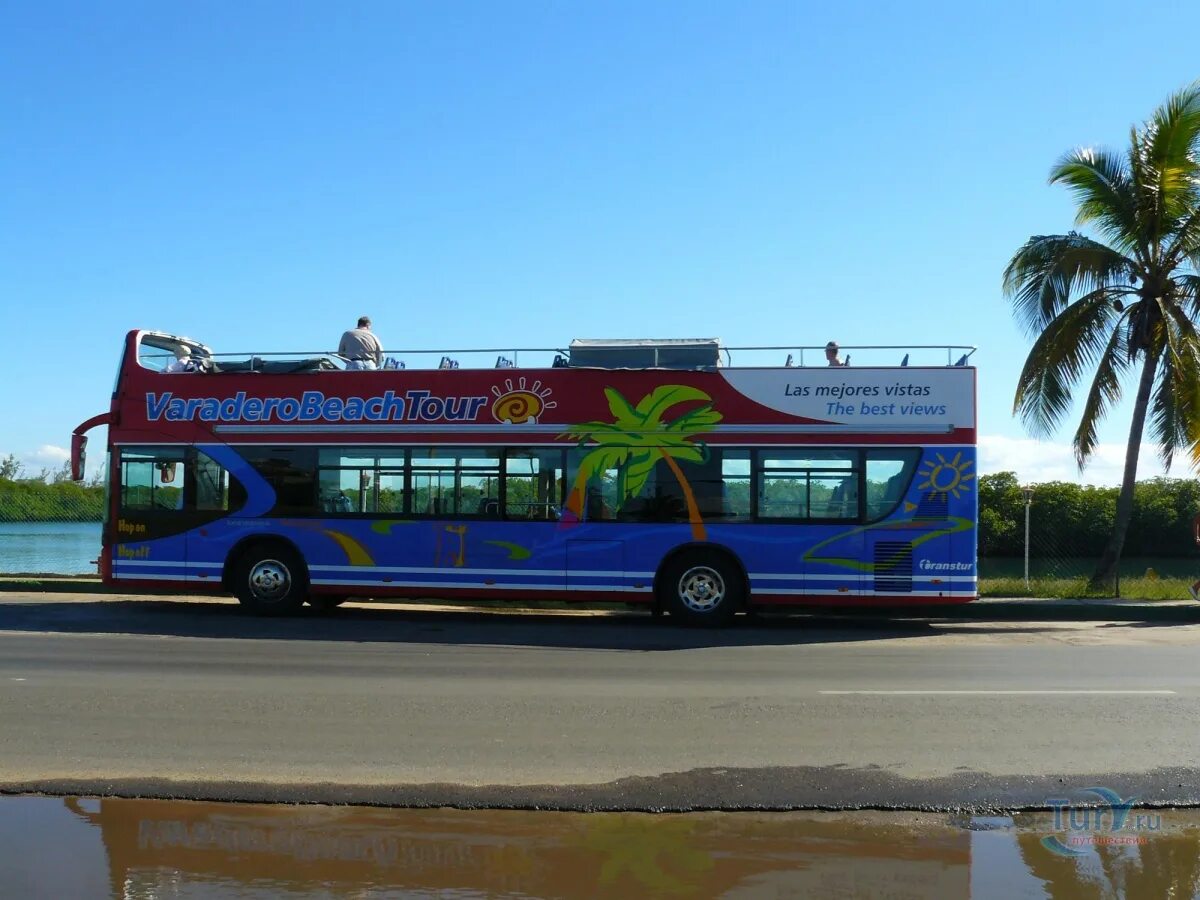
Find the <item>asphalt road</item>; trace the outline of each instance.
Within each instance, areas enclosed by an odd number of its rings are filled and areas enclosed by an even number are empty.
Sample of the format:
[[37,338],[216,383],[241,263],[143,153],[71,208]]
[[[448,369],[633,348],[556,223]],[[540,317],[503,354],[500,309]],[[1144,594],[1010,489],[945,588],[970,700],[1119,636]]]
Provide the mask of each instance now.
[[0,598],[0,790],[130,794],[235,799],[590,808],[1034,807],[1070,788],[1099,784],[1158,803],[1200,803],[1200,625],[846,621],[826,618],[747,623],[726,632],[681,631],[639,615],[531,616],[369,608],[281,621],[248,619],[230,605],[213,602],[119,601],[92,596],[7,593]]

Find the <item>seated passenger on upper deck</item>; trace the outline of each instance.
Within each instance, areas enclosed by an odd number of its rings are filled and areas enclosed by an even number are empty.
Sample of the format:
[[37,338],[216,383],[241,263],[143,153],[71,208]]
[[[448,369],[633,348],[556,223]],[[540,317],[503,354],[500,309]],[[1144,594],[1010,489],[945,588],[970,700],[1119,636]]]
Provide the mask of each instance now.
[[196,372],[200,369],[191,356],[190,349],[186,346],[179,346],[174,349],[175,358],[165,367],[164,372],[171,374]]
[[849,356],[844,360],[838,356],[839,346],[835,341],[830,341],[825,348],[825,353],[828,365],[836,367],[849,366]]

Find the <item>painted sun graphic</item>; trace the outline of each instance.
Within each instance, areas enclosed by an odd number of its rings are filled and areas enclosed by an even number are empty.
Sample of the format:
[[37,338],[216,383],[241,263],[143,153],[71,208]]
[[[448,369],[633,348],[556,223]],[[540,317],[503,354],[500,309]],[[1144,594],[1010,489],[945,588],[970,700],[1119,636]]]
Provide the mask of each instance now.
[[967,471],[973,464],[973,460],[963,460],[962,453],[958,451],[951,460],[947,460],[941,453],[935,454],[936,462],[927,458],[922,464],[922,469],[918,471],[918,477],[924,480],[917,485],[919,490],[951,494],[956,499],[970,490],[969,482],[975,479],[975,474]]
[[556,402],[548,399],[552,392],[550,388],[543,386],[541,380],[535,381],[529,386],[525,377],[521,377],[515,383],[513,379],[505,379],[503,392],[499,386],[493,386],[491,391],[495,398],[491,410],[495,419],[506,424],[537,424],[537,418],[543,411],[557,406]]

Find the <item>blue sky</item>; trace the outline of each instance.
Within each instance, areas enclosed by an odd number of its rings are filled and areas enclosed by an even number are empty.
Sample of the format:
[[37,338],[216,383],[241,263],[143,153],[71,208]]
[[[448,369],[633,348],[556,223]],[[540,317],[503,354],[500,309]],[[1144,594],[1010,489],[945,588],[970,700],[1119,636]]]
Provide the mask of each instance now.
[[[0,151],[0,274],[7,327],[0,331],[0,453],[16,452],[34,466],[53,460],[76,423],[105,408],[122,335],[131,326],[198,336],[218,350],[326,349],[362,311],[371,314],[386,347],[554,346],[576,337],[719,336],[730,344],[977,343],[983,469],[1018,468],[1024,477],[1070,476],[1067,428],[1056,445],[1034,446],[1010,416],[1013,385],[1028,346],[998,290],[1004,263],[1030,234],[1066,231],[1073,223],[1071,199],[1044,179],[1055,158],[1078,144],[1115,144],[1170,93],[1200,75],[1194,46],[1200,12],[1194,3],[1117,3],[854,3],[132,3],[0,3],[0,97],[6,121]],[[1111,483],[1117,476],[1128,411],[1119,408],[1101,438],[1111,444],[1084,479]]]

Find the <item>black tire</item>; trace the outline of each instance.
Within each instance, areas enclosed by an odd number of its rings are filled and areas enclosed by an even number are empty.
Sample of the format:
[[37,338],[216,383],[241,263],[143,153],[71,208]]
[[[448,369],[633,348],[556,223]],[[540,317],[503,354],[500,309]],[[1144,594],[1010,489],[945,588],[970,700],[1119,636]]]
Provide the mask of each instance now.
[[264,543],[251,546],[242,553],[234,569],[232,581],[235,594],[243,606],[253,614],[261,616],[281,616],[294,615],[301,609],[307,597],[309,583],[307,569],[299,554],[289,546],[278,543]]
[[663,567],[657,580],[658,601],[661,607],[667,611],[675,622],[690,627],[723,627],[729,625],[737,611],[743,606],[745,598],[744,582],[740,570],[725,553],[694,550],[684,553],[671,560]]

